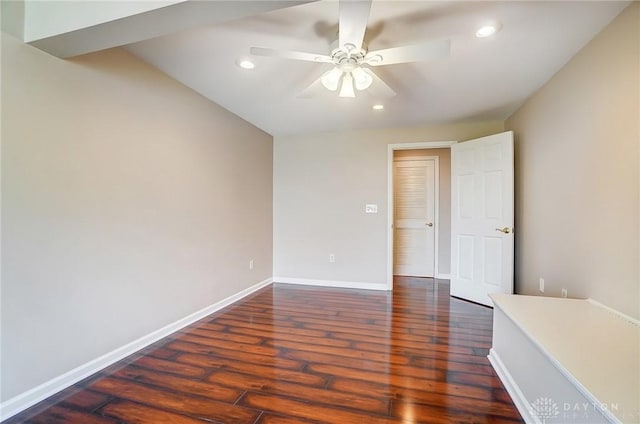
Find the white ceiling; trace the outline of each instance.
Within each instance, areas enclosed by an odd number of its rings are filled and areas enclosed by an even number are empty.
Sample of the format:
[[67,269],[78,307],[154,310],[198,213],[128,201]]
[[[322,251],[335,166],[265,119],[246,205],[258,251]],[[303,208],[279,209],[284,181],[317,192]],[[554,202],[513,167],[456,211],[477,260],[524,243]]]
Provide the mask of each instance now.
[[[340,98],[333,92],[312,99],[298,98],[299,93],[332,65],[255,56],[256,69],[250,71],[241,69],[236,64],[238,59],[249,56],[249,47],[254,46],[296,50],[327,54],[337,33],[338,1],[322,1],[295,6],[221,24],[200,27],[128,45],[129,51],[191,88],[269,133],[276,135],[368,128],[418,126],[466,120],[505,119],[529,96],[539,88],[626,6],[627,2],[605,1],[526,1],[479,1],[469,2],[393,1],[373,0],[365,43],[370,50],[414,44],[434,39],[451,39],[451,54],[449,58],[427,63],[398,64],[375,68],[376,72],[398,95],[384,101],[384,111],[374,111],[370,107],[378,101],[366,92],[358,92],[356,99]],[[475,37],[475,30],[484,22],[498,20],[503,29],[492,37],[481,39]]]

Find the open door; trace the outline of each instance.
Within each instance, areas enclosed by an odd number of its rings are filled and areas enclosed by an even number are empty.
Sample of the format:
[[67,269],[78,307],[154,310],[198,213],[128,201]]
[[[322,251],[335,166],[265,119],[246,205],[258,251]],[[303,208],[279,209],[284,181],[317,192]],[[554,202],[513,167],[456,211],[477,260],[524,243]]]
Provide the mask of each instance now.
[[514,241],[514,207],[513,132],[506,132],[452,145],[451,150],[452,193],[451,202],[451,295],[487,305],[493,306],[488,294],[493,293],[513,293]]

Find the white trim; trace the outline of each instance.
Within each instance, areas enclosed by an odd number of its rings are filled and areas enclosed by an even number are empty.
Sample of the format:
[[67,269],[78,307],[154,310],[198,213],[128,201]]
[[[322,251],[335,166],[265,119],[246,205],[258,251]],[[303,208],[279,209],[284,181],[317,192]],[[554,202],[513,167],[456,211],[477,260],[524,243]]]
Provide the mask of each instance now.
[[447,274],[443,273],[440,273],[436,275],[437,280],[438,279],[446,279],[450,280],[451,278],[451,276],[448,272]]
[[349,288],[360,289],[375,290],[388,291],[389,289],[387,285],[383,283],[376,283],[356,282],[329,280],[324,280],[303,278],[287,277],[273,277],[273,282],[276,283],[292,284],[297,285],[306,285],[326,287]]
[[489,355],[487,357],[512,400],[525,422],[530,423],[541,424],[541,422],[537,416],[531,413],[532,412],[526,398],[513,378],[503,363],[498,354],[494,349],[490,349]]
[[434,273],[434,277],[439,274],[439,237],[440,229],[439,214],[440,204],[439,200],[440,194],[440,179],[439,174],[440,170],[439,161],[439,157],[435,155],[434,159],[435,175],[434,174],[435,179],[434,182],[435,186],[434,199]]
[[0,421],[5,420],[23,411],[41,401],[61,391],[83,379],[144,348],[153,343],[217,311],[272,283],[274,279],[268,278],[252,286],[163,327],[155,331],[103,355],[73,369],[14,397],[0,404]]
[[[394,151],[399,150],[438,149],[436,148],[449,148],[459,142],[456,141],[435,141],[431,142],[401,143],[388,144],[387,163],[388,167],[387,174],[388,187],[387,200],[387,286],[386,290],[393,290],[393,244],[394,234],[393,223],[394,215],[393,217],[394,206],[393,197],[394,193],[393,186],[394,183],[393,178]],[[436,255],[436,266],[435,270],[437,270],[438,259]],[[436,247],[437,245],[437,237],[436,239]]]
[[428,142],[404,143],[397,143],[388,145],[390,149],[397,150],[407,150],[430,149],[445,148],[449,148],[453,145],[458,143],[458,141],[426,141]]

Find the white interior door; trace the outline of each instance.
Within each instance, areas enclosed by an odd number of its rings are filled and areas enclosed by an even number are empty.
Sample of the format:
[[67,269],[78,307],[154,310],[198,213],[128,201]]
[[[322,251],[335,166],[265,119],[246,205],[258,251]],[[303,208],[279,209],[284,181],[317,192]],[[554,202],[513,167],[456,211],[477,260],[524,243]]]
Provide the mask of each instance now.
[[492,306],[489,293],[513,293],[514,236],[513,232],[514,214],[513,149],[513,132],[507,132],[456,144],[451,147],[452,190],[451,295]]
[[436,220],[436,162],[433,158],[428,160],[406,160],[394,162],[394,274],[406,276],[435,277],[435,242]]

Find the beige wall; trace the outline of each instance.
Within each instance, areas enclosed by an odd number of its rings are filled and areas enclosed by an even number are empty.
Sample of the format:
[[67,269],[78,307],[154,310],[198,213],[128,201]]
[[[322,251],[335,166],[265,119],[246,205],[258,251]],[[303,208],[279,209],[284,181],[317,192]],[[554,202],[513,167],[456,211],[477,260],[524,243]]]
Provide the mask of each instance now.
[[438,274],[442,276],[450,274],[450,264],[451,254],[450,250],[451,240],[451,170],[450,166],[451,160],[451,152],[448,147],[443,149],[398,150],[393,153],[395,158],[413,158],[418,159],[430,156],[437,156],[439,164],[439,184],[438,215],[439,219],[438,238]]
[[[2,36],[2,401],[7,399],[272,276],[272,137],[148,66],[122,50],[110,50],[64,62],[7,36]],[[255,259],[254,271],[248,271],[248,260]]]
[[24,0],[14,0],[10,1],[2,1],[0,4],[0,19],[2,31],[22,40],[24,35],[24,26],[25,4]]
[[[387,268],[387,187],[388,144],[436,141],[466,140],[503,131],[503,122],[480,122],[417,128],[372,130],[279,137],[274,138],[274,276],[291,278],[377,284],[386,284]],[[364,214],[365,204],[378,204],[378,214]],[[336,263],[329,263],[328,255],[336,254]]]
[[621,13],[604,31],[597,36],[506,122],[507,129],[514,130],[516,138],[516,280],[518,293],[538,294],[538,278],[545,277],[546,287],[545,295],[559,296],[562,287],[567,288],[570,297],[590,297],[635,317],[640,317],[639,224],[640,44],[640,3],[636,2]]

